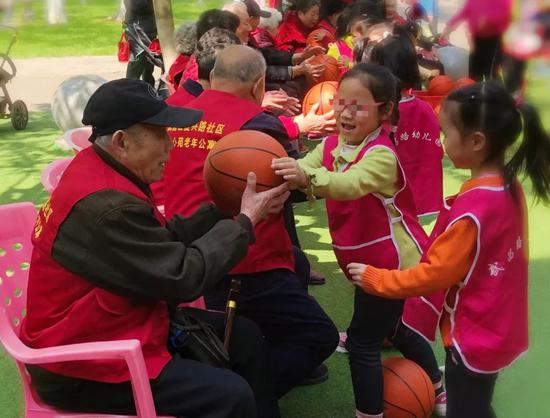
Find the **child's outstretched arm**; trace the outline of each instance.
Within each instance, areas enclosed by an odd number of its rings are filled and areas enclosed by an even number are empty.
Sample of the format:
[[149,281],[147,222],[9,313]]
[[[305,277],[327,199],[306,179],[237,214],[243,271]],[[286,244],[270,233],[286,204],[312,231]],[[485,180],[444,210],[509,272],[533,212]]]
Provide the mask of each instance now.
[[453,224],[449,229],[438,237],[429,249],[427,255],[427,261],[405,270],[393,270],[381,269],[357,263],[348,264],[348,270],[352,278],[353,284],[360,287],[367,293],[392,298],[403,298],[427,295],[435,291],[452,287],[464,279],[468,273],[474,260],[477,243],[477,226],[470,219],[462,219]]
[[307,175],[312,186],[313,194],[320,197],[326,197],[342,201],[358,199],[370,193],[376,192],[386,195],[391,195],[396,191],[398,166],[394,155],[385,148],[373,148],[362,159],[347,170],[340,172],[330,171],[322,166],[322,153],[319,158],[320,164],[314,167],[304,159],[297,162]]
[[276,175],[283,177],[283,179],[289,183],[291,190],[299,189],[303,189],[307,187],[308,183],[308,178],[305,173],[300,167],[296,159],[289,157],[285,157],[272,160],[272,167],[274,170]]

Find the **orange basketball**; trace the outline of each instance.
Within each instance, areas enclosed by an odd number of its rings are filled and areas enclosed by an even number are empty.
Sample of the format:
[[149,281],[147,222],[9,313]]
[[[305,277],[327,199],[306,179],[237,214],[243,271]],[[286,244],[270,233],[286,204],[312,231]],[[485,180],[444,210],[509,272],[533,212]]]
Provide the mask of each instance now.
[[455,90],[468,86],[472,85],[476,83],[476,81],[472,79],[467,77],[465,77],[458,79],[455,83],[454,89],[452,89]]
[[[336,41],[334,37],[330,32],[325,29],[316,29],[309,34],[306,40],[306,46],[320,46],[327,49],[330,43],[334,43]],[[318,41],[317,38],[321,38]]]
[[334,81],[326,81],[315,85],[308,91],[303,101],[302,110],[303,114],[306,115],[314,104],[319,103],[319,107],[315,114],[323,115],[333,110],[332,100],[337,93],[338,87],[338,83]]
[[204,166],[204,176],[206,187],[211,198],[222,211],[228,214],[235,215],[239,213],[242,195],[246,185],[248,172],[255,172],[257,179],[256,191],[264,191],[284,183],[282,177],[278,176],[271,167],[272,158],[279,158],[287,156],[285,149],[277,140],[262,132],[249,130],[244,130],[231,133],[220,139],[210,152]]
[[430,80],[428,87],[428,91],[431,95],[438,96],[445,96],[452,91],[455,85],[452,79],[448,76],[444,75],[439,75],[441,76],[437,76]]
[[310,63],[313,65],[318,65],[323,64],[325,67],[324,71],[320,76],[315,78],[310,76],[306,77],[309,85],[312,86],[321,82],[328,81],[338,81],[340,77],[340,72],[337,61],[335,58],[325,55],[317,55],[311,59]]
[[431,418],[435,403],[435,394],[432,382],[422,368],[412,361],[400,357],[384,358],[382,362],[384,383],[384,418]]

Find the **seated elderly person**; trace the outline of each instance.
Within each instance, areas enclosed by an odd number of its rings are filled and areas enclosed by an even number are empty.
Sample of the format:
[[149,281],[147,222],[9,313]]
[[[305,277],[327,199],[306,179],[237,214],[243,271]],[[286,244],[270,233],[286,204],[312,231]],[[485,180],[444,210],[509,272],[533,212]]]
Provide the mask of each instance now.
[[[156,210],[148,185],[160,178],[173,146],[165,127],[187,128],[200,120],[202,112],[168,106],[146,82],[124,79],[106,83],[92,95],[84,112],[83,122],[93,127],[91,139],[94,144],[77,155],[65,171],[58,187],[40,211],[33,236],[33,249],[28,286],[28,313],[22,325],[21,338],[26,345],[37,348],[95,341],[134,339],[140,340],[157,412],[173,416],[218,417],[278,417],[279,413],[266,366],[265,342],[254,324],[241,318],[235,324],[229,352],[231,368],[217,368],[177,353],[170,337],[169,307],[196,299],[206,290],[216,285],[245,255],[254,237],[253,228],[263,217],[279,212],[288,196],[286,184],[259,194],[255,192],[255,176],[251,173],[242,199],[241,214],[235,219],[222,219],[214,205],[204,205],[186,220],[176,214],[169,222]],[[124,362],[117,360],[68,362],[28,367],[34,387],[44,402],[65,410],[124,414],[135,414],[129,373]],[[224,327],[224,314],[188,308],[184,311],[211,325],[221,334]]]

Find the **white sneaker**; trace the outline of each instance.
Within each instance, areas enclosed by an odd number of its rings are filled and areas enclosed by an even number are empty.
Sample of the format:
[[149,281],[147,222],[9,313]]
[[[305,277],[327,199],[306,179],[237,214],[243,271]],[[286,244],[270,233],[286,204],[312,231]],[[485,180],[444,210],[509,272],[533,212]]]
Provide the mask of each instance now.
[[444,391],[437,395],[435,399],[434,414],[441,417],[445,417],[446,415],[446,392]]
[[337,347],[335,351],[339,353],[342,353],[347,354],[348,352],[349,351],[345,348],[345,344],[347,339],[347,334],[345,331],[339,333],[339,342]]

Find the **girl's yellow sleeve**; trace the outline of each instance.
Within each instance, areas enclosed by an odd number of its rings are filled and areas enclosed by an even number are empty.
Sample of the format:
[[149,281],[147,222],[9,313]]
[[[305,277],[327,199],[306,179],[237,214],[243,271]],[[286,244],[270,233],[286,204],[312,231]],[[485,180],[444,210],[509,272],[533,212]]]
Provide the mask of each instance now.
[[[393,153],[385,148],[373,148],[356,164],[346,171],[342,172],[329,171],[322,166],[322,146],[318,146],[313,153],[299,161],[300,166],[308,176],[315,195],[321,197],[328,197],[335,200],[354,200],[373,192],[389,196],[395,192],[397,180],[397,162]],[[341,164],[347,164],[343,160]]]

